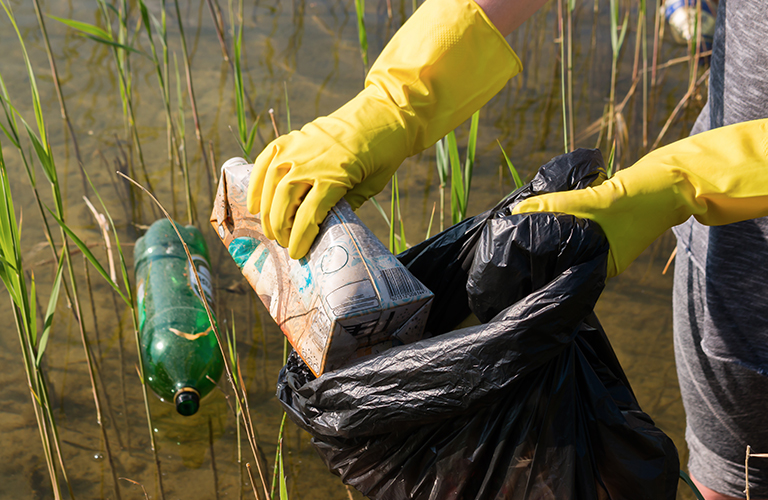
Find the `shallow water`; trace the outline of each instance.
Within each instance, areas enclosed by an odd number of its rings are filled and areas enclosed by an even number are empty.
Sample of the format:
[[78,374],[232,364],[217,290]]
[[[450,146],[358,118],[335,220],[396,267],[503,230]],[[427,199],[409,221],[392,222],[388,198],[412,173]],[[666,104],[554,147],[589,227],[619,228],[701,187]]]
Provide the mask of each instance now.
[[[244,63],[247,89],[260,120],[257,150],[274,136],[267,109],[274,108],[281,133],[287,130],[285,88],[288,94],[293,128],[334,110],[362,89],[364,69],[360,59],[353,1],[278,1],[249,3],[244,8]],[[509,38],[526,69],[483,109],[469,214],[484,211],[514,187],[496,142],[497,138],[525,179],[563,149],[556,15],[553,2]],[[685,464],[684,421],[672,355],[671,274],[660,274],[674,245],[670,233],[645,252],[629,270],[609,283],[596,309],[645,411],[675,440]],[[158,215],[145,195],[132,202],[125,185],[112,173],[130,158],[113,61],[108,48],[80,36],[51,18],[45,19],[84,164],[115,220],[131,267],[133,242]],[[195,136],[192,113],[185,93],[186,139],[198,225],[208,240],[215,273],[218,317],[222,326],[237,328],[238,350],[254,423],[269,464],[273,462],[282,412],[273,392],[282,357],[283,338],[208,225],[212,188]],[[151,498],[159,498],[136,364],[136,351],[129,312],[91,268],[91,298],[81,257],[75,255],[87,333],[100,370],[105,422],[116,475],[143,484]],[[152,394],[150,403],[166,498],[250,498],[250,481],[237,460],[236,424],[223,388],[205,399],[199,414],[185,419]],[[79,331],[62,295],[44,364],[69,476],[77,498],[115,498],[110,462],[98,425]],[[1,400],[0,496],[4,498],[53,498],[13,325],[0,330]],[[229,127],[236,129],[232,76],[221,52],[206,1],[183,3],[182,15],[193,65],[194,86],[206,150],[213,144],[217,165],[240,153]],[[64,191],[68,225],[107,263],[98,228],[81,197],[95,198],[84,184],[58,104],[32,3],[16,0],[11,3],[37,75],[48,129]],[[607,1],[599,1],[599,14],[594,15],[591,3],[579,3],[575,13],[574,96],[577,146],[595,147],[597,135],[580,136],[602,113],[609,91],[611,63]],[[131,59],[136,110],[143,152],[155,195],[183,221],[185,213],[181,174],[168,168],[164,114],[150,60],[134,54]],[[22,213],[26,268],[34,271],[43,307],[47,301],[55,266],[18,152],[0,135],[4,156],[11,172],[17,216]],[[288,423],[283,442],[291,498],[346,499],[349,494],[338,478],[327,471],[312,448],[307,434]],[[439,199],[434,147],[406,161],[399,174],[401,205],[408,243],[418,243],[426,233],[433,206]],[[15,105],[30,124],[34,121],[26,73],[17,38],[5,14],[0,15],[0,72]],[[650,136],[652,141],[687,88],[687,63],[660,70],[658,86],[651,91]],[[411,2],[393,0],[393,19],[388,20],[385,0],[368,1],[366,16],[371,61],[411,12]],[[630,145],[619,157],[626,167],[641,154],[641,92],[624,107]],[[93,23],[101,22],[96,2],[72,0],[43,4],[46,14]],[[622,100],[632,84],[636,15],[633,11],[620,65],[617,99]],[[683,110],[662,143],[686,135],[701,105],[700,99]],[[369,202],[358,213],[385,242],[388,228]],[[168,7],[170,50],[182,58],[173,6]],[[119,479],[122,498],[142,498],[141,486]],[[684,50],[664,40],[660,62],[684,55]],[[50,191],[39,169],[37,175],[43,201],[51,205]],[[11,318],[8,301],[1,301],[0,317]],[[383,207],[389,207],[389,188],[377,197]],[[138,37],[138,48],[149,51],[143,29]],[[459,144],[466,144],[466,126],[459,129]],[[135,7],[129,16],[132,29],[139,18]],[[137,180],[146,182],[133,154]],[[151,2],[150,9],[159,16],[159,2]],[[244,460],[252,458],[243,440]],[[220,2],[228,25],[227,4]]]

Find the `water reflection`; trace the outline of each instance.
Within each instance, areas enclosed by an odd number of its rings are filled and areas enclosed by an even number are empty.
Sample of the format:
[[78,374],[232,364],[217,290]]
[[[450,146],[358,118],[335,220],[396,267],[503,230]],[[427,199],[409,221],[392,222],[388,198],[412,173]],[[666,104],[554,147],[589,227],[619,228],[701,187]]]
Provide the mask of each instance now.
[[211,458],[211,453],[214,449],[214,442],[218,441],[223,435],[227,426],[228,419],[233,417],[230,412],[224,394],[220,391],[215,390],[202,400],[198,412],[186,418],[178,414],[173,406],[152,395],[150,407],[153,418],[153,426],[158,446],[166,453],[179,456],[185,468],[194,469],[200,469],[205,462],[215,462],[215,458]]

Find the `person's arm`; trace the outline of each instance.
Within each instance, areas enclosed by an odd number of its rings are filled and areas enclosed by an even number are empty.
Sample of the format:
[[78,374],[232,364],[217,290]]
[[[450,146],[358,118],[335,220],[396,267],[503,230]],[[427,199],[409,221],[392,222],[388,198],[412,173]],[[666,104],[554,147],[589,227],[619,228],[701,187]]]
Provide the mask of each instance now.
[[547,0],[474,0],[482,9],[501,34],[506,37],[519,27],[546,3]]
[[265,235],[288,249],[291,258],[300,258],[307,253],[327,212],[344,196],[355,209],[383,189],[404,159],[427,148],[467,119],[497,93],[521,68],[520,61],[504,39],[503,33],[512,29],[533,13],[545,0],[462,0],[426,0],[388,43],[369,71],[363,91],[338,110],[270,143],[255,160],[249,187],[248,210],[260,214]]
[[566,213],[597,222],[606,234],[610,247],[607,272],[609,277],[619,274],[648,246],[668,228],[682,223],[692,216],[705,225],[720,225],[768,215],[768,118],[723,127],[686,138],[651,152],[629,168],[622,170],[598,186],[581,190],[547,194],[527,199],[516,206],[512,213],[541,212],[555,212]]

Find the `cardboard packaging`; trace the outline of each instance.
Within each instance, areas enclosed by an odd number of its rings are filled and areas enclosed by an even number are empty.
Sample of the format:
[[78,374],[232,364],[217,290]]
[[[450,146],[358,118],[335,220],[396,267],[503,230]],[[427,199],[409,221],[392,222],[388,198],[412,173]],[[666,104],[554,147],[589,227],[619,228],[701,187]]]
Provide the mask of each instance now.
[[241,158],[233,158],[224,163],[210,221],[251,286],[256,292],[293,347],[316,376],[349,365],[359,358],[381,352],[393,346],[421,340],[433,296],[383,245],[358,218],[344,199],[335,206],[321,225],[320,231],[307,256],[298,260],[290,259],[286,250],[264,236],[259,216],[250,215],[246,207],[247,189],[252,166]]

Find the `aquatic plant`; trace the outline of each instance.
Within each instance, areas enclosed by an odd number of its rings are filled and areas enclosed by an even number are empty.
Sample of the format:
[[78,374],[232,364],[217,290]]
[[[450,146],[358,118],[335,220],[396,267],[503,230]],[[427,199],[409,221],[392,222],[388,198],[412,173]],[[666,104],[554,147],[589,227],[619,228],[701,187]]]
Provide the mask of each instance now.
[[450,171],[451,189],[451,216],[452,224],[455,224],[466,218],[471,184],[475,162],[480,111],[478,110],[471,117],[466,155],[463,170],[461,166],[455,132],[453,130],[436,144],[437,152],[436,160],[440,183],[440,229],[442,232],[444,226],[445,190],[448,175]]

